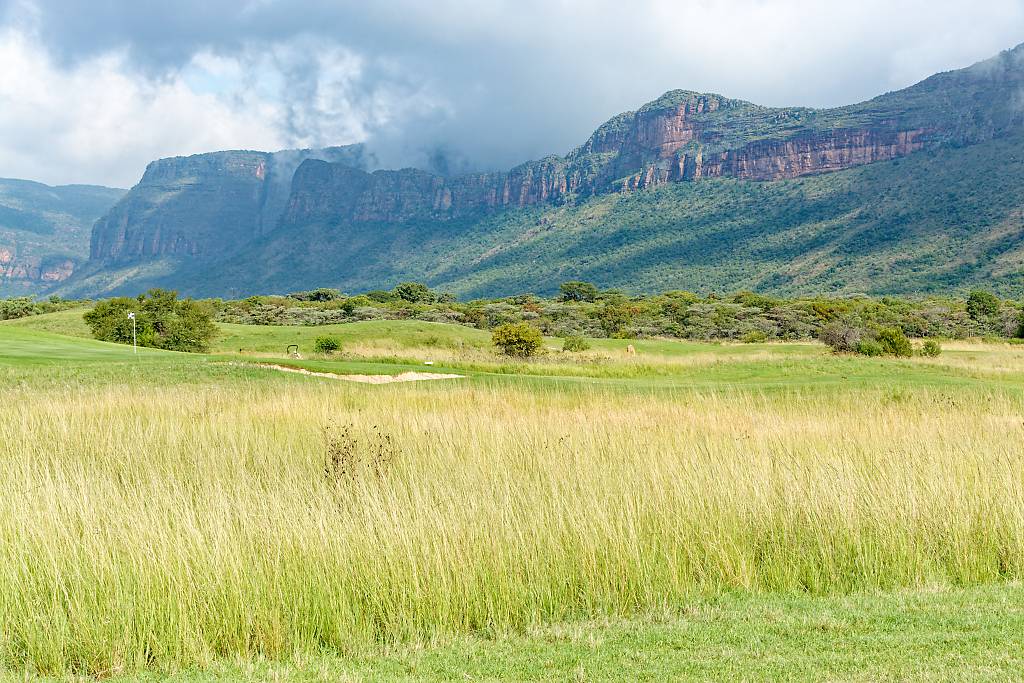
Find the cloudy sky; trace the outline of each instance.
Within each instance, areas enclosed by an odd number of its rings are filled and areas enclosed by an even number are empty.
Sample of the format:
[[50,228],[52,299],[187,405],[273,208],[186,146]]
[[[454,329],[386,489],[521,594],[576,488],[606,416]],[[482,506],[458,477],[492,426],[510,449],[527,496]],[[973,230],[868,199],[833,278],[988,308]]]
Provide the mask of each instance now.
[[53,184],[77,182],[132,186],[150,159],[221,149],[275,149],[369,142],[383,165],[418,164],[442,157],[452,168],[501,168],[548,153],[565,153],[611,115],[637,107],[672,88],[712,91],[769,105],[833,106],[857,101],[911,84],[935,72],[967,65],[1024,41],[1024,0],[488,0],[380,0],[180,0],[157,3],[111,0],[0,0],[0,177],[30,178]]

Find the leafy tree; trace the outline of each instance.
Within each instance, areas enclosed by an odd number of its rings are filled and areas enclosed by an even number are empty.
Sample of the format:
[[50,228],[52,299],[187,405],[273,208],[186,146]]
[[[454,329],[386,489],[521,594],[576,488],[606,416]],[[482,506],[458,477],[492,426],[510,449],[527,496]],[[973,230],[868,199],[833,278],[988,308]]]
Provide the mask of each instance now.
[[426,285],[415,282],[408,282],[397,285],[392,292],[399,298],[410,303],[423,303],[427,304],[436,302],[437,297]]
[[560,299],[563,301],[581,301],[592,302],[597,298],[599,291],[596,286],[591,283],[582,281],[569,281],[560,285]]
[[217,331],[209,313],[197,302],[191,299],[177,300],[177,292],[159,289],[153,289],[136,298],[121,297],[99,302],[84,318],[95,338],[100,340],[128,344],[132,343],[132,322],[128,317],[129,312],[135,313],[137,341],[140,346],[187,352],[206,352]]
[[619,303],[609,303],[602,307],[598,315],[599,321],[601,326],[609,337],[625,337],[628,333],[628,327],[632,321],[632,312],[630,307],[625,302]]
[[998,313],[1001,305],[1000,299],[993,294],[983,290],[976,290],[969,293],[966,306],[969,316],[976,321],[982,321]]
[[496,327],[492,333],[492,343],[498,347],[507,355],[515,357],[528,357],[533,355],[541,348],[543,340],[540,330],[526,323],[512,323]]
[[367,292],[363,295],[372,301],[378,303],[388,303],[398,299],[397,295],[393,291],[379,290],[372,290]]
[[300,301],[319,302],[326,302],[333,301],[342,297],[341,293],[338,289],[324,288],[318,288],[310,291],[300,292],[296,292],[289,295],[290,298]]

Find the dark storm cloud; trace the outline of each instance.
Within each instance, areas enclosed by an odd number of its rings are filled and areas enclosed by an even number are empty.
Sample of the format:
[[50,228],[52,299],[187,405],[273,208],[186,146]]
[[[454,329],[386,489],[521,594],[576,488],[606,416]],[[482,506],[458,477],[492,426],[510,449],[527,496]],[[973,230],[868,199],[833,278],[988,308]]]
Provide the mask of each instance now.
[[[807,0],[590,1],[430,2],[270,1],[181,0],[173,3],[96,1],[71,4],[57,0],[0,0],[0,16],[35,36],[63,69],[115,52],[125,55],[124,67],[143,80],[174,79],[202,53],[232,61],[276,102],[274,125],[284,145],[322,145],[368,139],[388,166],[408,161],[459,170],[469,167],[503,167],[548,153],[563,153],[583,141],[594,127],[618,111],[633,109],[673,88],[708,90],[772,105],[830,106],[854,102],[915,82],[933,72],[969,64],[1024,40],[1024,8],[1019,0],[968,2],[945,0],[862,0],[856,3]],[[279,79],[276,91],[265,84]]]

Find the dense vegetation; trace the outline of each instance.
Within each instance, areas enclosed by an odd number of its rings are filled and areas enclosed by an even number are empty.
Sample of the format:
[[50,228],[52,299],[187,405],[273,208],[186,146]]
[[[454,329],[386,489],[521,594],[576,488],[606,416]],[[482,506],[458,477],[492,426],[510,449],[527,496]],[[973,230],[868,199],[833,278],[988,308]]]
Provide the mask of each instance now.
[[557,297],[546,298],[528,294],[512,297],[461,302],[415,283],[404,283],[389,291],[379,290],[351,296],[327,288],[283,296],[264,296],[232,301],[211,300],[204,302],[218,321],[262,325],[319,325],[367,320],[406,319],[456,323],[483,329],[524,322],[538,328],[544,335],[624,338],[667,337],[700,340],[752,341],[813,339],[829,324],[838,323],[861,328],[897,328],[909,337],[938,337],[954,339],[989,336],[1010,338],[1022,336],[1022,304],[979,291],[964,298],[942,297],[911,299],[892,297],[804,298],[786,299],[745,292],[719,296],[677,291],[647,296],[631,296],[616,290],[601,291],[589,282],[566,282]]
[[94,308],[84,314],[84,318],[97,340],[129,344],[136,343],[140,346],[176,351],[195,352],[206,351],[217,330],[207,310],[191,299],[178,300],[176,292],[155,289],[135,298],[121,297],[98,302]]
[[[579,347],[582,337],[638,338],[661,337],[697,340],[728,340],[754,343],[775,340],[786,341],[829,337],[838,350],[855,351],[862,338],[871,342],[881,330],[894,329],[911,338],[1024,337],[1024,309],[1019,301],[999,298],[990,292],[978,289],[963,297],[945,296],[918,298],[851,296],[794,298],[773,297],[747,291],[722,295],[675,291],[634,297],[618,290],[601,290],[589,282],[573,281],[563,283],[557,296],[545,297],[529,294],[502,298],[461,301],[417,283],[403,283],[390,290],[378,290],[349,296],[329,287],[281,296],[259,296],[227,301],[217,299],[188,302],[188,319],[252,325],[310,326],[376,320],[413,320],[453,323],[485,330],[525,322],[547,336],[570,338],[567,348]],[[130,342],[130,328],[121,316],[142,299],[113,299],[99,305],[92,317],[110,320],[97,328],[104,339]],[[55,311],[90,303],[53,299],[41,302],[25,298],[0,301],[0,320]]]
[[39,301],[32,297],[20,297],[0,299],[0,320],[8,320],[21,318],[29,316],[55,312],[72,308],[81,307],[87,301],[65,300],[57,296],[52,296],[47,299]]

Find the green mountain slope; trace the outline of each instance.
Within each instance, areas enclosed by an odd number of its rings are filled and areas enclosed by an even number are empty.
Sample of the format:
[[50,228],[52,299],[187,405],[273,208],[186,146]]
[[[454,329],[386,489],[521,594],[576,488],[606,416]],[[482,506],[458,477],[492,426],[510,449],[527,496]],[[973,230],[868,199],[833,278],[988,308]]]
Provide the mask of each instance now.
[[570,205],[537,207],[499,213],[478,221],[447,222],[441,231],[433,221],[306,226],[300,236],[278,232],[212,270],[166,260],[108,274],[129,284],[112,286],[114,291],[136,291],[138,284],[180,287],[187,293],[207,296],[294,291],[316,284],[354,291],[394,285],[397,278],[418,279],[466,297],[529,291],[552,293],[563,280],[581,278],[633,291],[679,289],[725,291],[747,288],[787,294],[831,292],[919,293],[986,286],[1012,297],[1021,294],[1024,280],[1024,131],[975,146],[927,151],[905,158],[812,177],[766,182],[712,179],[697,183],[674,183],[639,192],[598,196]]
[[91,225],[118,201],[125,191],[120,189],[81,185],[53,187],[25,180],[0,179],[0,296],[6,296],[36,293],[69,277],[77,266],[87,259]]

